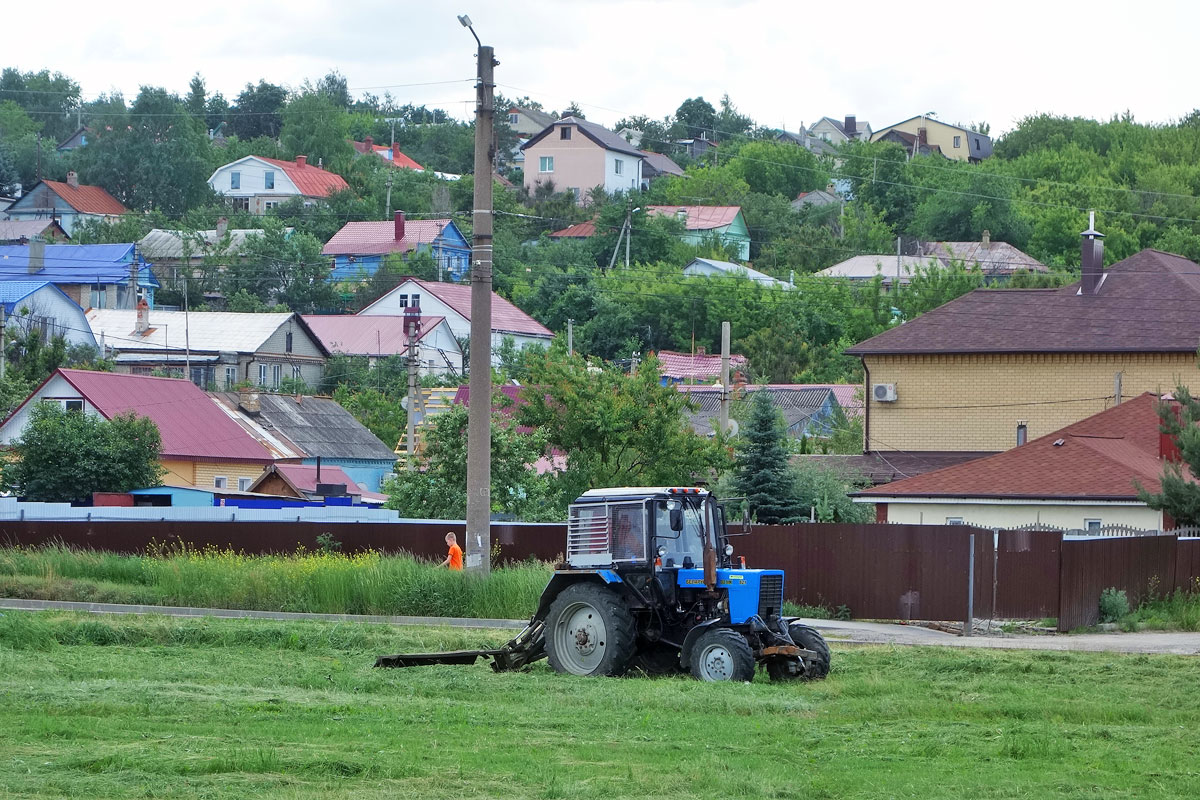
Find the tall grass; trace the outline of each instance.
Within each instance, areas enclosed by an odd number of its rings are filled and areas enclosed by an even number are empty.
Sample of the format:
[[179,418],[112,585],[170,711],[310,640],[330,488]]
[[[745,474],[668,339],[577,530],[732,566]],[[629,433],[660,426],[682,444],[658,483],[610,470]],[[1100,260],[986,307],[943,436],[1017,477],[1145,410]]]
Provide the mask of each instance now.
[[143,556],[126,556],[59,546],[0,549],[0,591],[9,596],[49,599],[142,603],[294,612],[520,618],[530,616],[551,572],[549,564],[531,562],[499,568],[486,577],[450,571],[405,555],[386,555],[375,551],[353,554],[300,551],[292,554],[260,556],[230,550],[181,548],[155,549]]

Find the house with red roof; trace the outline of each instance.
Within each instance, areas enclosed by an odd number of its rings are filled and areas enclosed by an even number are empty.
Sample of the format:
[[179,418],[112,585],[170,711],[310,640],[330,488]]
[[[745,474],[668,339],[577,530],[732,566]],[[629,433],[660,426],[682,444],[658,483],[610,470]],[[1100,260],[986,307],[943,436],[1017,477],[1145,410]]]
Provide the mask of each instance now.
[[680,238],[687,243],[700,244],[715,237],[723,245],[736,247],[739,260],[749,260],[750,250],[750,237],[743,213],[739,206],[648,206],[645,213],[656,216],[664,216],[677,218],[683,223],[684,231]]
[[1179,454],[1172,439],[1160,431],[1159,405],[1170,400],[1148,391],[1111,408],[1006,451],[856,492],[855,502],[876,504],[878,521],[917,524],[959,524],[1005,528],[1038,524],[1066,530],[1088,531],[1115,524],[1160,531],[1174,526],[1171,520],[1139,500],[1139,486],[1152,494],[1160,491],[1163,468],[1169,460],[1178,460]]
[[[304,315],[303,319],[329,352],[335,354],[365,357],[372,369],[380,359],[396,356],[407,356],[409,344],[408,321],[403,315]],[[463,375],[463,353],[459,343],[444,317],[419,316],[417,320],[416,343],[421,375]]]
[[6,209],[5,214],[9,220],[57,220],[67,235],[71,235],[77,224],[85,220],[115,220],[129,210],[102,187],[80,184],[76,172],[67,172],[66,182],[44,180],[39,182]]
[[373,138],[369,135],[361,142],[351,140],[350,144],[359,155],[372,154],[382,159],[393,167],[418,171],[424,171],[424,167],[414,160],[406,155],[397,148],[375,144]]
[[[406,278],[392,290],[359,312],[359,316],[402,315],[408,307],[420,307],[423,316],[443,317],[455,336],[462,339],[470,336],[471,290],[470,285]],[[507,300],[492,292],[492,340],[493,364],[499,364],[495,354],[505,339],[512,339],[518,348],[539,344],[548,347],[555,336],[551,331]]]
[[345,180],[339,175],[324,169],[321,165],[309,164],[306,155],[298,155],[293,162],[259,156],[250,155],[219,167],[210,177],[208,182],[213,191],[223,196],[231,207],[261,215],[294,196],[313,201],[325,198],[332,194],[349,188]]
[[441,276],[454,281],[461,280],[467,273],[470,260],[470,245],[452,219],[407,219],[404,211],[396,211],[392,220],[378,221],[354,221],[346,223],[324,246],[322,253],[333,258],[332,280],[337,281],[353,281],[374,275],[388,255],[395,254],[405,259],[415,253],[427,252],[434,258]]
[[0,424],[0,445],[8,445],[21,436],[29,420],[29,410],[39,402],[53,402],[65,408],[110,419],[117,415],[129,412],[151,419],[159,429],[162,442],[161,463],[165,470],[163,482],[171,486],[246,490],[274,459],[260,442],[214,403],[205,392],[188,380],[59,368]]
[[344,486],[345,493],[352,498],[356,504],[381,505],[388,499],[386,495],[362,489],[342,468],[335,466],[279,463],[269,466],[248,490],[263,494],[297,498],[303,500],[321,500],[328,496],[337,496],[325,490]]

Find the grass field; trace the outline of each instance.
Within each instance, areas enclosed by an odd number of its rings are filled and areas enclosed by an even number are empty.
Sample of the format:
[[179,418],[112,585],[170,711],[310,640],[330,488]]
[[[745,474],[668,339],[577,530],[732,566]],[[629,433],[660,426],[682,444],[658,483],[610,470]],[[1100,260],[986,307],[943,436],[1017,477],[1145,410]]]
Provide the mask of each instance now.
[[946,649],[835,648],[833,675],[812,684],[705,685],[685,678],[582,679],[555,675],[542,662],[527,672],[497,675],[483,666],[376,671],[370,666],[376,653],[462,647],[497,641],[496,633],[339,624],[10,613],[0,618],[0,797],[560,798],[673,797],[880,798],[1197,797],[1200,793],[1200,706],[1192,690],[1200,681],[1200,659],[1095,654],[971,652]]

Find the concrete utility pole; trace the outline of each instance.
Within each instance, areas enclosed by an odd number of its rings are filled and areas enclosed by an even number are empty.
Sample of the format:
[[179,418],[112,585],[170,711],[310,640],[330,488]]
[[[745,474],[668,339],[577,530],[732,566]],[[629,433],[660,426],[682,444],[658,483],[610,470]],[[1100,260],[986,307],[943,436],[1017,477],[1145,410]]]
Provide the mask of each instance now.
[[625,267],[627,270],[630,266],[631,228],[632,204],[631,200],[627,202],[627,210],[624,227],[625,235]]
[[573,334],[574,319],[567,319],[568,326],[567,331],[567,340],[569,355],[574,357]]
[[405,332],[407,339],[407,375],[408,381],[406,414],[407,418],[406,437],[406,451],[407,455],[406,468],[410,471],[414,469],[416,452],[415,441],[418,406],[417,394],[418,390],[418,343],[420,320],[420,308],[415,306],[409,306],[404,309]]
[[461,24],[469,29],[477,42],[477,98],[474,167],[473,235],[471,281],[470,357],[468,427],[467,502],[465,568],[488,574],[491,566],[490,501],[491,329],[491,307],[493,223],[492,175],[494,170],[495,149],[493,140],[494,86],[493,70],[497,64],[492,47],[483,45],[474,31],[469,16],[458,17]]
[[129,307],[133,309],[137,309],[139,270],[137,246],[135,243],[132,249],[131,257],[130,278],[130,303]]
[[723,434],[727,432],[729,426],[730,386],[730,322],[723,320],[721,328],[721,383],[722,387],[720,405],[720,429]]
[[[4,306],[0,303],[0,381],[4,381],[6,360],[5,353],[5,331],[6,323]],[[103,357],[103,350],[100,356]]]

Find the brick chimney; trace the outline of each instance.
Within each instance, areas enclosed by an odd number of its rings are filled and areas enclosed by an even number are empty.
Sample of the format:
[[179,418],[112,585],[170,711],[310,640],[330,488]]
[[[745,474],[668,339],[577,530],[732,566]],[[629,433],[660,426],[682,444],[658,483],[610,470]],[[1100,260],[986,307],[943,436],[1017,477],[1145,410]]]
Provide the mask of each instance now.
[[216,235],[218,239],[223,238],[228,228],[228,217],[221,217],[217,219],[216,228]]
[[298,166],[306,166],[307,162],[307,155],[297,155],[295,161]]
[[1098,292],[1103,276],[1103,234],[1095,230],[1094,223],[1094,212],[1089,212],[1089,229],[1081,233],[1081,294],[1090,295]]
[[136,306],[136,312],[135,333],[139,335],[144,335],[148,332],[150,327],[149,320],[149,306],[145,298],[140,298]]
[[45,241],[39,238],[35,238],[29,242],[28,263],[27,267],[29,274],[35,274],[41,271],[45,265],[45,251],[46,245]]
[[981,248],[987,250],[990,246],[990,230],[985,229],[982,233],[981,240]]
[[74,188],[78,188],[80,184],[79,185],[78,174],[74,171],[68,171],[66,178],[66,182],[70,187]]
[[920,127],[918,130],[918,143],[919,147],[927,147],[927,129],[924,127]]
[[394,239],[398,242],[404,238],[405,232],[405,215],[403,211],[396,211],[394,215]]
[[261,406],[259,393],[251,389],[241,389],[238,393],[238,408],[247,414],[256,415],[261,412]]
[[419,306],[406,306],[403,313],[405,334],[409,341],[413,341],[419,336],[420,330],[420,326],[421,310]]
[[844,129],[847,136],[852,138],[857,136],[856,115],[846,115],[844,119]]
[[364,139],[364,143],[369,151],[373,149],[374,141],[372,135],[367,135]]

